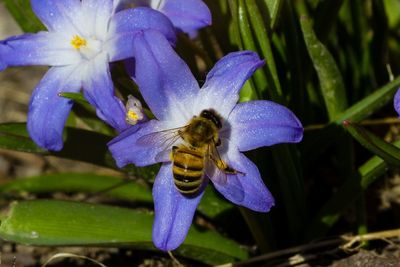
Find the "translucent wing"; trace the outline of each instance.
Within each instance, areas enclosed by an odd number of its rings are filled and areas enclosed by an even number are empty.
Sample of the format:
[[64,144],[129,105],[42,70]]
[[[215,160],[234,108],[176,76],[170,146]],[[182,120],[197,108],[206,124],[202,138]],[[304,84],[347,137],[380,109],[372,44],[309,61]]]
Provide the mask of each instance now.
[[222,185],[226,184],[227,180],[227,174],[224,170],[224,166],[228,165],[222,160],[216,147],[214,143],[213,143],[208,146],[208,152],[206,156],[206,172],[209,177],[212,181],[221,185]]
[[168,129],[143,135],[142,137],[138,138],[137,143],[137,144],[141,145],[157,147],[163,147],[167,144],[171,144],[171,145],[180,137],[179,134],[179,130],[183,129],[185,127],[180,127],[178,128]]
[[152,146],[160,151],[156,157],[157,161],[165,161],[169,154],[169,150],[173,147],[172,146],[180,137],[179,131],[183,129],[185,126],[183,127],[173,128],[147,134],[144,135],[137,140],[137,144],[141,145]]
[[205,171],[207,175],[213,182],[218,184],[221,185],[225,185],[227,182],[227,176],[225,172],[221,171],[211,159],[206,159]]

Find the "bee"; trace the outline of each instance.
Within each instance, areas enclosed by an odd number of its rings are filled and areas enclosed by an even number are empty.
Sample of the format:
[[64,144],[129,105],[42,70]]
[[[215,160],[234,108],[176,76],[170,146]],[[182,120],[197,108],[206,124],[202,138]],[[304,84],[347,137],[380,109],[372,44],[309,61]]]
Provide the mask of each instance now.
[[166,130],[141,137],[139,142],[146,142],[150,139],[160,138],[164,139],[162,142],[167,145],[167,149],[180,138],[184,141],[181,145],[173,146],[170,155],[171,162],[175,188],[182,194],[188,197],[196,196],[199,192],[203,184],[206,171],[209,176],[213,175],[212,171],[216,172],[220,172],[215,175],[217,183],[225,184],[227,179],[227,174],[233,174],[243,173],[232,168],[220,157],[217,148],[221,143],[219,136],[219,131],[222,127],[222,119],[213,109],[208,109],[200,112],[198,116],[193,117],[186,126],[174,129]]

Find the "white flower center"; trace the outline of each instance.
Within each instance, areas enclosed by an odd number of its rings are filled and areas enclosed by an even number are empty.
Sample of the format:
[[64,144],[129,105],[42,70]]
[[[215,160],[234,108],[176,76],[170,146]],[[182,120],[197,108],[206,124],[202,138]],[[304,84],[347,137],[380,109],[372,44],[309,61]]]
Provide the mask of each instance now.
[[91,59],[102,51],[102,41],[92,38],[88,38],[82,37],[78,35],[74,35],[71,40],[71,43],[72,47],[78,51],[84,59]]

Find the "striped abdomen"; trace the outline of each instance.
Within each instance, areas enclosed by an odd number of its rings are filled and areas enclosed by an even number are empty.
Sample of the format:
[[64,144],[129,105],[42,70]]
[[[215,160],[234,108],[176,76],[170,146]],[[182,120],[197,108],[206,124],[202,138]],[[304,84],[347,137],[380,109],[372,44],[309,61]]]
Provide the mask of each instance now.
[[178,147],[173,147],[172,156],[173,160],[173,164],[172,171],[173,171],[174,183],[178,191],[183,194],[187,196],[193,196],[198,192],[202,185],[204,174],[204,153],[199,150],[192,149],[182,145]]

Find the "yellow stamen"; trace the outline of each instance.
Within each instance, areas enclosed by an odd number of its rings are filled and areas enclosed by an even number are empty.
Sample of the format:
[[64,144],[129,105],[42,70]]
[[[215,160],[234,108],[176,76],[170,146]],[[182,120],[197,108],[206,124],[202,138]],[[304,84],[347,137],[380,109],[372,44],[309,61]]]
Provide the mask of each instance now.
[[137,121],[139,118],[138,114],[135,112],[131,110],[130,109],[127,113],[127,117],[132,121]]
[[75,49],[79,50],[82,46],[86,46],[87,42],[86,39],[82,38],[78,35],[74,35],[72,41],[71,39],[71,44]]

